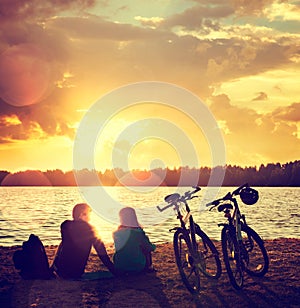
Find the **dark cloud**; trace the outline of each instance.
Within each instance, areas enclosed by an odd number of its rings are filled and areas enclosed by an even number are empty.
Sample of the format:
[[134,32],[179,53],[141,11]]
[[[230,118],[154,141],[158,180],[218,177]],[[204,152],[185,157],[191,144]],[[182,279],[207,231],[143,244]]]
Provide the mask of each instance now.
[[[0,135],[1,143],[10,143],[14,140],[27,139],[31,136],[29,133],[31,130],[24,129],[24,127],[18,117],[28,112],[28,111],[24,110],[27,108],[21,108],[13,107],[0,100]],[[11,123],[10,119],[19,120]],[[29,122],[25,125],[28,127]]]
[[[269,6],[273,3],[278,3],[278,0],[256,0],[252,1],[244,0],[228,0],[230,1],[214,0],[210,1],[208,6],[208,1],[202,0],[193,0],[197,4],[193,7],[189,8],[183,12],[178,14],[175,14],[165,19],[165,21],[161,24],[166,27],[172,27],[181,26],[187,29],[198,29],[203,26],[205,20],[210,20],[211,24],[216,28],[217,23],[216,20],[228,17],[232,15],[241,16],[256,16],[263,15],[263,9]],[[279,2],[284,2],[284,0],[280,0]],[[215,22],[211,21],[215,19]]]
[[[202,26],[204,21],[208,19],[212,19],[216,18],[217,19],[229,16],[235,12],[230,6],[226,5],[220,5],[215,7],[211,7],[206,5],[197,5],[197,6],[190,8],[179,14],[175,14],[165,19],[165,21],[161,23],[161,26],[170,28],[171,27],[181,26],[187,29],[198,29]],[[213,24],[213,22],[210,23]]]
[[12,106],[0,100],[0,138],[3,143],[9,143],[15,140],[26,140],[32,138],[46,138],[47,136],[64,135],[73,138],[74,136],[74,129],[71,127],[73,123],[74,119],[70,120],[74,115],[75,111],[69,111],[66,114],[67,107],[63,99],[66,95],[57,92],[65,92],[65,89],[57,89],[52,96],[41,103],[29,106],[18,107]]
[[300,103],[294,103],[289,106],[285,107],[280,107],[276,109],[272,112],[272,114],[275,118],[288,121],[295,122],[300,122]]
[[[49,135],[62,134],[73,135],[73,130],[69,129],[70,123],[67,116],[59,112],[60,109],[65,111],[68,100],[63,101],[66,96],[58,97],[56,92],[63,92],[56,88],[56,84],[63,79],[63,74],[67,70],[70,51],[70,41],[61,31],[54,29],[47,29],[37,21],[45,17],[50,17],[56,12],[60,12],[65,9],[83,9],[94,5],[95,1],[51,1],[0,1],[0,22],[1,28],[0,39],[0,134],[2,142],[9,142],[13,140],[26,140],[33,136],[38,137]],[[21,121],[17,124],[6,120],[12,117]],[[54,110],[58,110],[56,116]]]
[[273,3],[284,2],[284,0],[250,0],[252,1],[244,0],[232,0],[229,2],[231,2],[234,8],[237,15],[257,15],[257,16],[261,15],[264,8],[272,4]]
[[59,29],[64,32],[69,37],[76,39],[84,39],[88,40],[92,39],[96,40],[97,39],[120,41],[139,40],[146,40],[150,38],[164,37],[167,34],[163,31],[156,31],[152,29],[147,29],[138,27],[128,24],[115,23],[110,21],[106,21],[104,18],[90,15],[86,18],[74,17],[57,18],[52,20],[47,23],[47,27],[50,27],[55,29]]
[[268,95],[264,92],[259,92],[257,96],[256,97],[251,100],[253,101],[259,101],[268,100]]
[[214,64],[210,69],[208,66],[208,72],[212,79],[214,79],[210,81],[221,82],[226,80],[230,80],[244,76],[255,75],[279,67],[287,66],[293,64],[291,59],[297,55],[297,45],[291,39],[287,37],[277,42],[265,42],[259,41],[257,37],[251,34],[249,38],[246,42],[241,35],[241,37],[235,36],[234,38],[226,39],[216,39],[210,42],[211,46],[205,55]]
[[9,21],[10,22],[15,19],[20,20],[40,20],[46,17],[48,17],[65,10],[83,10],[90,7],[94,6],[97,0],[42,0],[44,1],[36,0],[2,0],[0,3],[0,18],[1,22]]

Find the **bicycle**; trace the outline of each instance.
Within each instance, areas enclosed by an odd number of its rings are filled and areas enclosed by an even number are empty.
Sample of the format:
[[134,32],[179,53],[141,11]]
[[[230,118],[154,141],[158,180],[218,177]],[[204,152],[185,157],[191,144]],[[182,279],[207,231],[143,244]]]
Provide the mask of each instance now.
[[210,211],[214,208],[218,206],[218,211],[224,213],[224,217],[228,218],[226,223],[217,224],[219,227],[223,226],[221,233],[221,240],[224,263],[230,281],[233,287],[238,290],[243,287],[244,277],[244,271],[251,276],[262,277],[268,272],[269,264],[269,258],[262,239],[252,228],[247,225],[245,215],[241,214],[236,197],[239,195],[242,202],[248,205],[252,205],[256,203],[259,197],[257,191],[252,188],[247,184],[243,184],[231,193],[227,193],[224,197],[213,201],[207,204],[207,206],[211,206]]
[[177,214],[177,218],[180,222],[180,227],[177,226],[169,230],[170,232],[175,231],[173,238],[173,244],[176,262],[180,274],[183,282],[188,290],[192,293],[196,293],[200,291],[200,272],[209,278],[218,279],[221,274],[221,264],[218,251],[213,243],[200,227],[193,219],[190,208],[187,201],[195,198],[194,194],[198,192],[201,188],[197,186],[193,186],[194,190],[186,192],[182,195],[175,193],[168,195],[163,199],[169,204],[162,208],[157,205],[158,210],[162,212],[168,208],[173,207]]

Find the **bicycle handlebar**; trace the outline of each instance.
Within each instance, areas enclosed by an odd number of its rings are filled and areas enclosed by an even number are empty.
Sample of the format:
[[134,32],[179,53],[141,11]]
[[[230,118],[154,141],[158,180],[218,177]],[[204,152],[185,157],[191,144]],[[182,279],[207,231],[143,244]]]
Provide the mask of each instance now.
[[242,189],[246,187],[249,187],[249,185],[250,184],[246,183],[240,186],[232,192],[231,193],[229,192],[223,197],[215,200],[206,204],[207,207],[212,206],[210,209],[211,210],[215,207],[219,205],[221,202],[226,201],[232,201],[232,198],[237,195],[239,195]]
[[198,186],[193,186],[191,187],[195,189],[193,191],[189,191],[185,192],[183,196],[180,197],[180,201],[184,202],[184,200],[189,200],[198,196],[191,196],[202,189]]
[[239,195],[242,189],[250,186],[248,185],[250,184],[246,183],[242,185],[232,192],[232,195]]
[[162,208],[158,206],[157,205],[157,209],[161,212],[172,206],[177,204],[179,202],[186,203],[186,201],[197,197],[199,196],[194,196],[192,195],[199,191],[202,189],[198,186],[193,186],[191,187],[195,189],[192,191],[188,191],[181,195],[177,193],[166,196],[164,199],[164,200],[169,204]]

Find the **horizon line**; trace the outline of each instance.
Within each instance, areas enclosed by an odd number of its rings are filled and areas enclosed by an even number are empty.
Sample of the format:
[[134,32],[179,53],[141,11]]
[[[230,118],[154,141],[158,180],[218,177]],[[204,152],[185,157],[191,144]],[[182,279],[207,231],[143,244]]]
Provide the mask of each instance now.
[[22,169],[16,171],[12,171],[1,169],[0,172],[16,173],[30,171],[38,171],[43,173],[49,171],[54,171],[58,170],[64,172],[62,173],[72,172],[76,172],[84,170],[94,171],[99,172],[104,172],[108,170],[112,171],[113,170],[120,170],[124,172],[133,172],[137,171],[148,172],[161,169],[164,170],[168,169],[171,170],[178,170],[182,168],[196,169],[207,168],[209,169],[218,168],[236,167],[244,169],[247,168],[254,168],[256,169],[262,166],[275,165],[279,164],[281,166],[298,162],[300,162],[300,159],[296,159],[296,160],[283,163],[277,162],[260,163],[259,165],[247,165],[243,166],[236,164],[231,164],[231,163],[223,165],[209,166],[197,166],[199,167],[191,166],[180,166],[178,167],[174,166],[170,167],[168,166],[149,169],[143,168],[145,169],[135,168],[126,170],[120,167],[108,168],[104,169],[106,170],[101,169],[99,170],[86,168],[78,169],[71,169],[66,171],[62,169],[57,168],[53,169],[48,169],[44,170],[40,169],[30,168],[22,170]]

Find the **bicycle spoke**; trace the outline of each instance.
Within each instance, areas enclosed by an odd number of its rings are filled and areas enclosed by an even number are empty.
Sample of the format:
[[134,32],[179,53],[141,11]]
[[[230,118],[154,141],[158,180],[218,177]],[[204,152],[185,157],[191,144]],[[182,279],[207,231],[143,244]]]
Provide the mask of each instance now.
[[230,281],[234,288],[238,289],[242,288],[243,282],[243,271],[240,257],[239,248],[238,244],[234,236],[234,230],[232,236],[228,226],[225,226],[222,231],[221,240],[222,238],[222,246],[224,261],[228,276]]
[[196,238],[198,255],[197,258],[197,265],[200,271],[206,276],[210,278],[214,278],[216,279],[220,277],[221,273],[221,264],[218,253],[213,243],[203,231],[198,228],[196,231]]
[[176,260],[177,266],[183,282],[186,286],[188,290],[192,293],[198,292],[200,289],[200,282],[199,271],[195,265],[195,261],[191,254],[189,245],[189,241],[188,236],[183,233],[182,230],[177,230],[174,235],[174,249]]
[[242,225],[242,229],[243,245],[244,249],[242,255],[245,267],[245,271],[250,275],[255,276],[262,276],[266,274],[268,270],[269,265],[269,261],[266,249],[265,248],[263,242],[259,236],[254,230],[247,226]]

